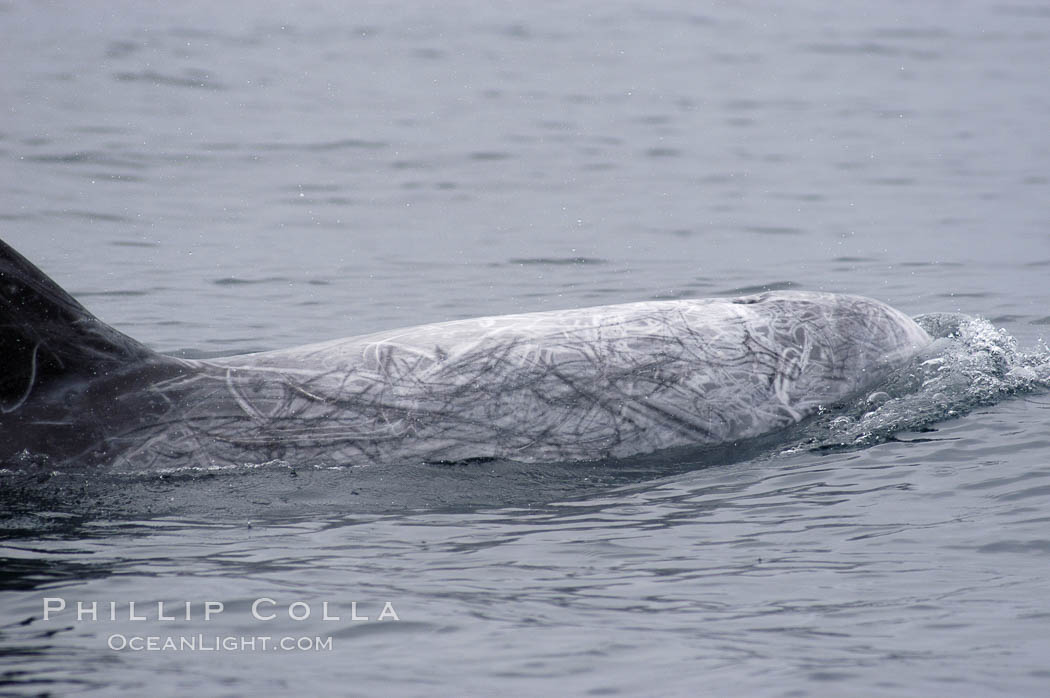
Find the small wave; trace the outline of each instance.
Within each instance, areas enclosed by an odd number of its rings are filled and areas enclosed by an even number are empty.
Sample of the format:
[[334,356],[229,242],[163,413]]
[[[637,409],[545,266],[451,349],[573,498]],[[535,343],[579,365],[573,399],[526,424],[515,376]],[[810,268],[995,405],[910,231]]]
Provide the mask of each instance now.
[[740,287],[718,292],[721,295],[734,296],[755,294],[779,290],[788,290],[800,288],[801,284],[789,280],[772,282],[765,284],[755,285]]
[[653,147],[645,150],[645,156],[651,158],[673,158],[681,156],[682,153],[679,149],[663,147]]
[[508,260],[509,264],[525,266],[545,266],[586,265],[603,265],[608,264],[608,260],[600,258],[586,257],[580,256],[576,257],[555,258],[551,257],[529,258],[512,258]]
[[189,71],[183,76],[165,74],[155,71],[147,70],[140,72],[118,72],[113,75],[114,79],[123,82],[141,82],[150,84],[154,86],[169,86],[199,89],[224,90],[226,86],[213,80],[207,72],[201,71]]
[[471,160],[482,161],[486,161],[505,160],[513,157],[510,153],[494,151],[479,151],[470,153],[469,157]]
[[803,429],[803,438],[785,451],[838,449],[869,446],[893,439],[896,434],[907,431],[924,431],[937,422],[964,415],[979,407],[992,405],[1010,397],[1050,389],[1050,348],[1043,342],[1031,351],[1021,350],[1012,336],[1003,329],[997,329],[987,320],[958,314],[938,313],[915,318],[936,340],[907,367],[841,409],[826,409]]
[[337,140],[305,142],[274,142],[255,144],[254,149],[271,151],[288,150],[310,152],[319,152],[349,149],[361,149],[376,150],[386,148],[388,143],[380,141],[367,140],[356,138],[346,138]]
[[254,279],[235,277],[224,277],[212,280],[212,284],[223,286],[251,285],[262,284],[285,283],[293,283],[291,278],[278,276],[276,277],[254,278]]
[[161,246],[157,242],[145,240],[115,240],[110,242],[111,245],[125,247],[142,247],[155,248]]
[[69,153],[49,154],[25,156],[24,160],[31,162],[49,164],[89,164],[110,167],[140,169],[146,168],[147,164],[134,160],[97,151],[77,151]]
[[59,217],[74,218],[91,221],[115,223],[134,223],[134,219],[128,217],[115,214],[93,211],[65,209],[67,210],[47,210],[43,212],[46,215]]
[[114,469],[109,473],[115,475],[145,477],[150,479],[183,478],[195,479],[201,476],[226,473],[236,473],[264,469],[268,469],[294,471],[294,467],[286,461],[278,459],[268,461],[203,465],[196,464],[184,466],[164,468],[148,472]]
[[86,291],[78,293],[78,297],[137,297],[149,295],[150,291],[144,290],[108,290],[104,291]]
[[804,233],[800,228],[785,226],[747,226],[743,229],[748,232],[766,235],[800,235]]
[[894,56],[899,55],[900,50],[888,45],[874,42],[865,42],[856,44],[836,43],[813,43],[805,47],[810,51],[818,54],[845,55],[851,55],[855,54],[866,55],[877,55]]

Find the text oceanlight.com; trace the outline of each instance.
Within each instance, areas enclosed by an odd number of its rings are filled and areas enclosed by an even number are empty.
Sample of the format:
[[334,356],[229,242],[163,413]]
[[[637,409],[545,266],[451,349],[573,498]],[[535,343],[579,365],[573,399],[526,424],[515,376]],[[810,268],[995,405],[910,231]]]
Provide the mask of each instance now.
[[261,636],[178,635],[156,636],[124,635],[119,633],[108,636],[107,646],[114,651],[224,651],[228,652],[247,651],[333,651],[332,637],[285,636],[281,637]]

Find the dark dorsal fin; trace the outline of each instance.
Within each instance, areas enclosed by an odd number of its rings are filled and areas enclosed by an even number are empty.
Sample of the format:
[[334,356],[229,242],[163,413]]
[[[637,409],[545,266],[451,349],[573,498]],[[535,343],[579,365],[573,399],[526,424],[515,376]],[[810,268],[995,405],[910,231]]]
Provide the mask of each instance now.
[[64,377],[93,377],[107,374],[131,362],[157,356],[145,346],[100,321],[46,275],[0,239],[0,411],[9,413],[21,407],[33,393]]

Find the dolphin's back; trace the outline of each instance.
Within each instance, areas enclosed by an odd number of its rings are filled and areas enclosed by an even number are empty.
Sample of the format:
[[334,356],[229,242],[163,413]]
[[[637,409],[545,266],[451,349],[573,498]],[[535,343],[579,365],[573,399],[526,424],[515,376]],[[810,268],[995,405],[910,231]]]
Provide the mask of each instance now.
[[763,434],[790,424],[877,381],[930,340],[906,315],[873,300],[849,296],[793,292],[739,298],[654,302],[465,320],[390,331],[292,349],[202,362],[197,382],[235,397],[231,418],[239,414],[244,428],[239,437],[258,446],[267,438],[277,458],[287,446],[310,447],[341,463],[381,463],[402,460],[452,461],[490,456],[525,461],[564,461],[619,457],[683,446],[722,444]]

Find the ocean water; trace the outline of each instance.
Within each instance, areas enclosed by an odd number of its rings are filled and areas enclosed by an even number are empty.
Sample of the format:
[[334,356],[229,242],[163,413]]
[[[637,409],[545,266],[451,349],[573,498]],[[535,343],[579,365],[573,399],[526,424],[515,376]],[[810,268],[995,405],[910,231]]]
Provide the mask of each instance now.
[[[100,479],[67,472],[38,483],[0,473],[0,693],[80,695],[714,695],[782,696],[1045,695],[1050,689],[1050,392],[1050,282],[1050,9],[1032,0],[858,3],[468,3],[0,3],[0,235],[107,322],[161,351],[200,356],[270,349],[419,323],[505,313],[790,288],[871,295],[917,317],[943,337],[889,384],[772,439],[707,453],[647,456],[628,463],[525,466],[508,463],[318,470],[305,463],[259,463],[232,470]],[[196,641],[196,649],[133,649],[152,638]]]

